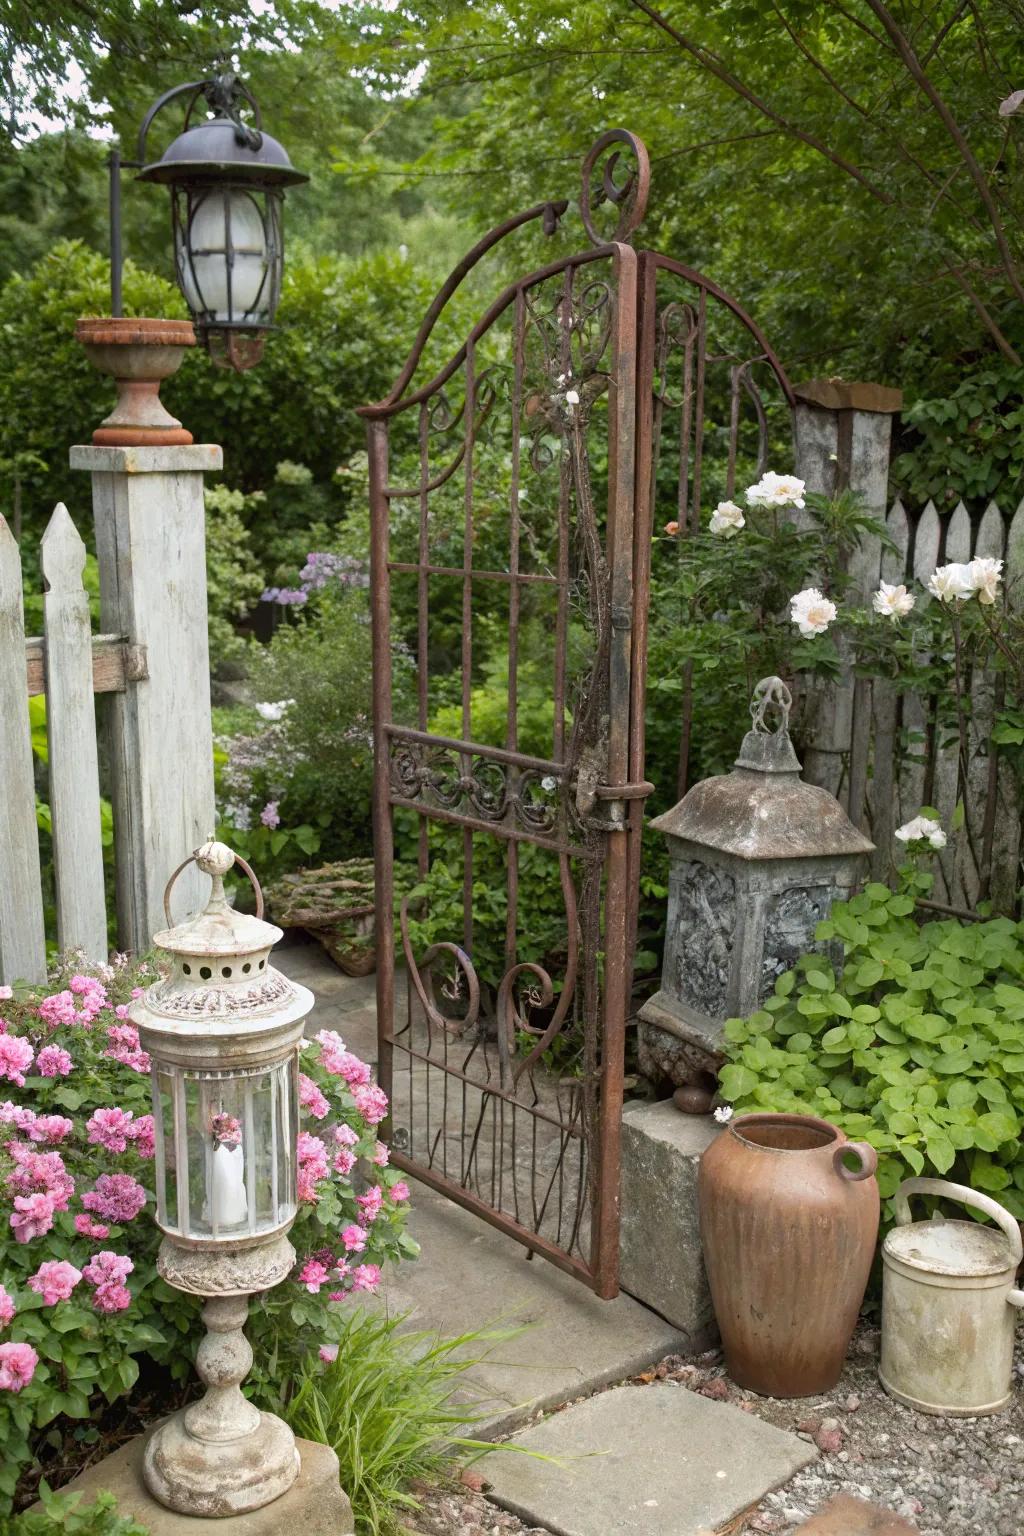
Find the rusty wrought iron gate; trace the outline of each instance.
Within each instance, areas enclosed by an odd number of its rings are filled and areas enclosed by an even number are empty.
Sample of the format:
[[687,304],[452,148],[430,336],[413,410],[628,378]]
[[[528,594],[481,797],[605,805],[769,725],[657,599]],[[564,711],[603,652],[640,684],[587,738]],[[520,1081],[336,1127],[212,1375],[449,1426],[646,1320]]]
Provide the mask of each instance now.
[[[618,1289],[619,1151],[625,1028],[631,987],[642,826],[647,615],[652,517],[658,500],[658,453],[670,416],[679,429],[672,494],[681,508],[700,506],[708,370],[717,362],[728,365],[728,491],[743,441],[743,402],[753,406],[754,456],[763,462],[767,438],[753,368],[763,358],[789,390],[757,330],[732,301],[696,273],[628,243],[645,209],[650,171],[643,143],[621,129],[599,138],[584,162],[581,212],[592,246],[532,272],[507,287],[427,384],[410,387],[440,315],[463,278],[500,239],[534,219],[553,234],[567,203],[542,203],[493,230],[459,265],[428,311],[406,365],[387,398],[360,411],[368,423],[375,718],[374,818],[380,1081],[392,1100],[393,1161],[610,1298]],[[716,352],[708,300],[757,345],[749,362],[731,345]],[[619,209],[611,239],[598,237],[594,216],[603,201]],[[658,291],[666,274],[691,286],[693,302]],[[395,912],[406,980],[404,999],[396,995]],[[683,366],[681,402],[673,402],[670,380],[676,356]]]

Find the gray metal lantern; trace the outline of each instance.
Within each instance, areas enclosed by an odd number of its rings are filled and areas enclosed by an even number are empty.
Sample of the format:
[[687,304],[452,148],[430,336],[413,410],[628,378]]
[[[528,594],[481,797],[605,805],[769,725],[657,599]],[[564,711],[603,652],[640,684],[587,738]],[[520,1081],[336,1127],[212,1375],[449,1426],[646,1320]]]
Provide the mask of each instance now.
[[[792,696],[782,680],[774,676],[758,683],[751,704],[752,723],[732,772],[701,781],[673,808],[650,823],[667,839],[670,861],[667,930],[661,989],[640,1011],[640,1069],[653,1078],[668,1078],[682,1089],[676,1100],[681,1108],[706,1109],[721,1056],[724,1020],[753,1013],[799,956],[817,947],[816,926],[829,915],[833,902],[847,898],[862,872],[864,856],[874,848],[828,791],[804,782],[788,730]],[[779,717],[773,730],[765,719],[770,709]]]
[[[283,204],[285,187],[309,180],[293,167],[283,145],[263,130],[258,106],[250,92],[230,73],[168,91],[149,111],[140,132],[138,180],[169,185],[172,195],[172,219],[178,280],[198,332],[212,359],[240,370],[253,365],[260,357],[266,332],[272,327],[280,295],[283,266]],[[146,137],[152,120],[169,99],[192,91],[185,127],[155,163],[146,164]],[[189,116],[200,99],[215,116],[192,124]],[[254,127],[241,120],[244,102],[254,115]]]
[[[157,1222],[164,1234],[157,1262],[160,1275],[178,1289],[208,1298],[203,1315],[209,1331],[196,1359],[199,1375],[210,1389],[205,1397],[163,1423],[147,1444],[143,1473],[153,1496],[172,1509],[190,1515],[236,1515],[260,1507],[288,1489],[299,1470],[293,1434],[281,1420],[255,1409],[239,1391],[254,1357],[243,1333],[249,1295],[280,1283],[294,1267],[295,1253],[286,1235],[297,1213],[298,1051],[314,995],[273,968],[270,954],[282,931],[262,920],[262,895],[252,870],[225,845],[213,842],[200,847],[173,875],[164,898],[169,928],[153,936],[155,945],[170,957],[170,972],[133,1003],[129,1012],[151,1061],[156,1147]],[[174,879],[193,860],[213,881],[209,902],[203,913],[171,926],[169,902]],[[256,916],[235,912],[226,899],[223,878],[237,861],[257,891]]]

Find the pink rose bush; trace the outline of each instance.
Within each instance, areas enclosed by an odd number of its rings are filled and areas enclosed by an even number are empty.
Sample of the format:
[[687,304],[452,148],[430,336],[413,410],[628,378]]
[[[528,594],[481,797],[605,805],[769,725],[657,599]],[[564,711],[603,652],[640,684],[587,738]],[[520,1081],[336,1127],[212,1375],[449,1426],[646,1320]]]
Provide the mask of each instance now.
[[[114,966],[90,968],[78,956],[55,972],[45,989],[16,986],[0,1007],[0,1422],[0,1524],[41,1438],[94,1415],[103,1404],[131,1391],[139,1374],[138,1356],[149,1355],[174,1380],[188,1379],[202,1330],[198,1300],[168,1287],[155,1271],[161,1234],[155,1223],[155,1129],[148,1058],[126,1013],[133,998],[157,977],[153,968],[115,956]],[[367,1067],[334,1032],[324,1031],[302,1051],[299,1130],[296,1148],[298,1215],[290,1235],[299,1257],[294,1275],[253,1308],[248,1331],[258,1361],[272,1358],[298,1366],[327,1357],[351,1295],[378,1289],[386,1262],[415,1255],[417,1248],[404,1230],[409,1192],[377,1134],[388,1104]],[[209,1129],[214,1142],[233,1148],[241,1143],[241,1126],[231,1115],[221,1113]]]

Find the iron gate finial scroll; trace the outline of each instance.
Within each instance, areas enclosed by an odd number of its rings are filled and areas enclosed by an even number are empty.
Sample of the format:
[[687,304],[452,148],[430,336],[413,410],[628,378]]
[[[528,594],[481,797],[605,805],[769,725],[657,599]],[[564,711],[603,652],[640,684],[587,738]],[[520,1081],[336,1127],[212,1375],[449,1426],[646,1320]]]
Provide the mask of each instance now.
[[[731,360],[733,397],[756,398],[753,367],[765,359],[790,399],[788,381],[752,320],[708,279],[656,253],[631,248],[648,200],[651,167],[643,141],[622,128],[600,136],[583,161],[580,213],[592,244],[517,278],[498,295],[452,354],[425,383],[414,383],[440,316],[469,273],[507,236],[536,221],[553,237],[569,203],[546,200],[496,226],[457,265],[427,310],[407,359],[387,396],[359,410],[368,426],[374,679],[374,813],[380,1078],[393,1103],[395,1162],[609,1297],[618,1293],[619,1152],[625,1034],[636,932],[644,779],[646,628],[657,452],[673,402],[670,383],[675,348],[686,362],[680,410],[703,443],[705,373],[719,361],[710,345],[709,298],[757,344],[754,360]],[[478,723],[477,611],[487,590],[507,593],[505,740],[481,739]],[[521,643],[540,634],[551,649],[551,720],[544,750],[522,750],[520,708]],[[539,953],[522,953],[520,891],[522,873],[545,859],[564,920],[564,939]],[[406,1018],[395,1021],[395,813],[411,813],[415,830],[417,884],[399,902],[398,927],[408,979]],[[503,869],[504,959],[483,973],[477,937],[480,869]],[[461,933],[434,934],[429,924],[439,845],[458,850],[461,836]],[[445,722],[439,730],[432,625],[461,596],[460,652],[447,671]],[[398,719],[393,672],[394,639],[414,657],[415,724]],[[673,304],[659,306],[658,279],[665,272],[695,288],[692,326],[673,320]],[[732,435],[739,443],[742,401],[729,407]],[[481,567],[477,551],[489,553],[501,537],[506,550]],[[606,207],[615,215],[609,239],[598,233]],[[397,592],[406,629],[393,637]],[[556,1066],[571,1046],[572,1070]]]

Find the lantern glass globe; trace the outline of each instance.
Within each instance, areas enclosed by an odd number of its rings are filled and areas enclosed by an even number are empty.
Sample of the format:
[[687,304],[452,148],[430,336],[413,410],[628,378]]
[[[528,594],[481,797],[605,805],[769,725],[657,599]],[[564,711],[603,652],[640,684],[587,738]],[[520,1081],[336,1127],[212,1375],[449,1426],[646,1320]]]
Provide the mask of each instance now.
[[180,230],[177,255],[180,283],[188,306],[197,320],[223,324],[270,319],[271,285],[267,282],[268,246],[265,223],[258,203],[250,193],[237,189],[214,187],[192,196],[186,225]]

